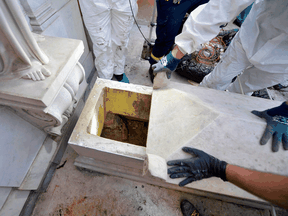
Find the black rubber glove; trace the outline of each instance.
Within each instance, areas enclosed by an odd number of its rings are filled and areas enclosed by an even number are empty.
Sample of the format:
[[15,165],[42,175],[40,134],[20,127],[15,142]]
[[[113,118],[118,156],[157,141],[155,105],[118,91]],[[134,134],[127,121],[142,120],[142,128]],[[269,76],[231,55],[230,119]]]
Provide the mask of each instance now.
[[252,113],[258,116],[258,117],[266,119],[267,125],[263,135],[260,141],[260,145],[265,145],[272,136],[273,136],[272,145],[272,151],[276,153],[279,149],[279,147],[282,140],[284,150],[288,150],[288,106],[285,102],[280,105],[280,106],[260,112],[260,111],[253,110]]
[[226,176],[226,167],[227,163],[216,158],[202,151],[194,148],[184,147],[183,146],[182,150],[192,155],[192,157],[188,159],[167,161],[167,165],[174,167],[168,169],[168,173],[172,179],[177,178],[188,177],[179,183],[179,186],[184,186],[189,183],[199,180],[215,176],[216,177],[220,177],[223,181],[227,181]]

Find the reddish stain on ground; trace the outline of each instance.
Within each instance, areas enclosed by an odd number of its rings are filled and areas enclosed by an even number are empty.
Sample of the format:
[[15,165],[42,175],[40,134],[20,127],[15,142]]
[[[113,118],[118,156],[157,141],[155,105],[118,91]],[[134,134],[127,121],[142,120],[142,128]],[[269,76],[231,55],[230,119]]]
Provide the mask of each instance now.
[[88,216],[103,215],[107,215],[107,210],[103,208],[103,201],[100,199],[90,199],[86,197],[80,197],[79,199],[75,198],[71,204],[65,205],[62,204],[58,205],[52,216]]
[[58,186],[60,185],[55,185],[55,187],[52,194],[55,192],[56,188],[60,187]]

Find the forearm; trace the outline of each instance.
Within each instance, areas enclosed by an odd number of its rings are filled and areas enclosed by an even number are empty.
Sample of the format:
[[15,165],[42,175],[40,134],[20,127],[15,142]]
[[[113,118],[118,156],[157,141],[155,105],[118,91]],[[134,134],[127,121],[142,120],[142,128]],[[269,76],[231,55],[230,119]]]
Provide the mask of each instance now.
[[274,174],[266,173],[250,170],[244,168],[228,164],[226,170],[226,177],[228,181],[245,190],[259,197],[268,201],[284,208],[288,209],[288,177],[278,175]]
[[[255,1],[253,0],[210,0],[207,4],[199,7],[193,11],[191,13],[184,25],[182,32],[175,38],[175,42],[180,48],[184,54],[194,52],[198,47],[201,44],[211,40],[213,38],[219,33],[220,29],[219,27],[222,25],[232,21],[236,18],[239,13],[252,3]],[[203,10],[200,9],[203,8]]]
[[184,55],[181,51],[177,45],[176,45],[172,51],[172,54],[174,58],[181,59]]

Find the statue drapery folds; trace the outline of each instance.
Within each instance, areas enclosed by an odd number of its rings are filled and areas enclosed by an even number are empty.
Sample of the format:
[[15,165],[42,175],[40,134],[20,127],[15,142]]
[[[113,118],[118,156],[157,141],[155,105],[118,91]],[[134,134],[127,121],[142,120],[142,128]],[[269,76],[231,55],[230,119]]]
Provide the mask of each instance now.
[[45,68],[45,64],[49,64],[49,59],[46,54],[42,51],[38,45],[37,41],[46,39],[43,36],[34,34],[31,32],[20,6],[16,0],[0,0],[0,79],[4,80],[11,79],[19,78],[30,79],[37,81],[43,80],[52,74]]

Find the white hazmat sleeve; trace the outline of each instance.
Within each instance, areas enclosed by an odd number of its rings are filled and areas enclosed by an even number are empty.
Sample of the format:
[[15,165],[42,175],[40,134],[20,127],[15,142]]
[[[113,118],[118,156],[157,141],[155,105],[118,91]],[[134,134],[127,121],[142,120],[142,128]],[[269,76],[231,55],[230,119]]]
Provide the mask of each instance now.
[[195,51],[201,44],[211,40],[213,38],[219,33],[220,29],[219,27],[234,20],[244,9],[254,2],[254,0],[210,0],[208,3],[200,6],[192,12],[185,23],[181,34],[180,34],[175,38],[175,42],[183,53],[191,53]]

